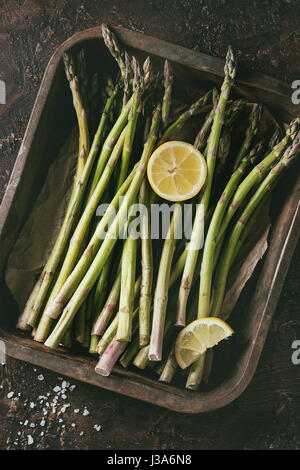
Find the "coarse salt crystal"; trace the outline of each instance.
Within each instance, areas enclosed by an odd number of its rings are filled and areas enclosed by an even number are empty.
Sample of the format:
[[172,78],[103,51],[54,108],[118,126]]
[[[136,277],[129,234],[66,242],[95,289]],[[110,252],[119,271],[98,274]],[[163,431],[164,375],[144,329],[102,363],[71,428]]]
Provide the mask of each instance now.
[[99,432],[101,428],[101,425],[98,425],[96,424],[92,427],[98,432]]
[[28,435],[28,445],[32,445],[34,441],[31,435]]
[[12,398],[13,394],[14,396],[14,392],[10,392],[7,394],[7,398],[10,398],[8,399]]
[[43,381],[44,380],[44,376],[41,374],[39,375],[37,376],[39,377],[37,377],[39,381]]
[[61,387],[59,386],[55,386],[53,389],[54,392],[56,393],[60,391],[61,391]]

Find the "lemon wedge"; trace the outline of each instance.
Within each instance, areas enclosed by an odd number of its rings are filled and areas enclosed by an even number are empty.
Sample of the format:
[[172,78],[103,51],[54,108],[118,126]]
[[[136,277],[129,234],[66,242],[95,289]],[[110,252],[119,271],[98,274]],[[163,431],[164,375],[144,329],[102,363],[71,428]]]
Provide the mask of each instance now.
[[179,366],[184,369],[191,365],[194,362],[208,349],[216,345],[221,341],[230,337],[233,333],[232,328],[225,322],[219,318],[211,317],[206,317],[194,321],[183,329],[178,335],[175,346],[175,355]]

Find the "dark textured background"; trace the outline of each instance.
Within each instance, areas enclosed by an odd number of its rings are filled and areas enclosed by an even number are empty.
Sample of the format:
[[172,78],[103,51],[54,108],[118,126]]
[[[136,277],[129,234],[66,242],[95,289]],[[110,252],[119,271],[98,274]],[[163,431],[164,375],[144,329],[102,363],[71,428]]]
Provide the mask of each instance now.
[[[67,389],[65,398],[60,395],[52,410],[51,402],[56,394],[52,389],[63,381],[52,372],[35,368],[28,364],[9,359],[6,367],[3,398],[0,402],[0,415],[6,419],[1,423],[0,448],[5,449],[262,449],[300,449],[300,400],[299,396],[300,368],[291,363],[291,345],[294,339],[300,339],[300,273],[300,243],[297,247],[264,350],[254,379],[242,396],[224,409],[204,415],[192,416],[175,413],[71,380],[76,387],[73,391]],[[257,70],[281,79],[288,83],[300,78],[299,64],[300,10],[298,0],[217,0],[213,1],[181,0],[110,0],[64,1],[0,0],[0,77],[8,86],[7,105],[0,106],[0,200],[4,193],[47,62],[59,44],[76,32],[99,24],[104,21],[111,25],[122,26],[206,53],[224,57],[228,43],[232,44],[239,56],[239,61],[252,70]],[[64,402],[70,405],[58,415]],[[6,396],[9,392],[15,393],[11,399]],[[28,446],[29,434],[34,441]],[[102,425],[100,430],[95,429],[93,425]],[[37,380],[41,373],[45,380]]]

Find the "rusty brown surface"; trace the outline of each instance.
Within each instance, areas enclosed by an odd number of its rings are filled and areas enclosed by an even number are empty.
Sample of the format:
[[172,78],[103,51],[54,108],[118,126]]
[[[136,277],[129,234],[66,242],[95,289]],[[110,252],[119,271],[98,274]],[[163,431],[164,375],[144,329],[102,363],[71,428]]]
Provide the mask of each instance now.
[[[300,338],[299,307],[299,272],[300,250],[298,245],[259,367],[254,379],[247,391],[235,402],[222,410],[201,416],[180,415],[102,390],[66,379],[77,387],[71,392],[65,393],[66,398],[58,397],[57,406],[51,407],[51,400],[56,394],[53,389],[62,382],[56,374],[10,359],[6,368],[6,378],[2,410],[5,417],[2,448],[125,449],[161,448],[178,449],[299,448],[299,368],[291,363],[291,344],[294,339]],[[5,188],[46,64],[57,46],[73,33],[104,21],[112,25],[123,26],[210,54],[223,56],[229,41],[239,52],[240,62],[252,70],[258,70],[284,80],[288,83],[298,78],[299,46],[299,26],[295,1],[269,1],[253,2],[227,1],[152,1],[104,2],[89,1],[84,3],[76,0],[71,3],[60,1],[11,1],[1,2],[0,54],[1,60],[0,79],[4,79],[8,87],[8,104],[0,107],[1,138],[0,181],[1,196]],[[58,414],[64,402],[71,403],[64,413]],[[37,380],[39,373],[44,375],[44,381]],[[28,445],[28,435],[32,436],[33,443]],[[84,406],[90,414],[83,417]],[[45,407],[45,425],[41,426]],[[14,392],[13,397],[7,398],[8,392]],[[102,425],[98,432],[93,425]]]

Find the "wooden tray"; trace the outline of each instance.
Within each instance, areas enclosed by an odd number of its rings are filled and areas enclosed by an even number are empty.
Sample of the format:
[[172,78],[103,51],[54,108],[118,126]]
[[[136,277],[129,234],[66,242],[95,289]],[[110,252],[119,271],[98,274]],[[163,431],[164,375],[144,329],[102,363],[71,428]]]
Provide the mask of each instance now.
[[[95,359],[70,352],[50,350],[15,329],[18,314],[16,306],[4,281],[4,276],[7,258],[41,188],[50,165],[74,124],[74,113],[62,62],[63,51],[71,49],[76,50],[83,46],[87,49],[89,63],[94,63],[106,73],[113,70],[115,66],[102,40],[100,26],[76,34],[61,45],[49,61],[0,211],[0,270],[1,274],[0,293],[1,302],[0,321],[0,337],[6,342],[7,355],[43,367],[88,383],[180,412],[193,413],[205,412],[225,406],[239,396],[248,385],[254,374],[297,240],[300,228],[300,216],[299,212],[300,188],[299,165],[283,178],[280,191],[274,194],[272,226],[267,254],[263,259],[236,306],[233,318],[236,333],[229,356],[223,355],[226,366],[222,375],[205,391],[193,392],[175,386],[160,384],[151,374],[147,377],[141,373],[116,367],[110,377],[101,377],[94,372]],[[164,58],[168,58],[172,63],[179,86],[187,83],[196,89],[222,83],[224,61],[124,29],[117,28],[116,32],[125,45],[138,56],[143,57],[150,54],[154,62],[161,66]],[[300,112],[292,103],[290,88],[270,77],[240,69],[234,93],[250,100],[265,103],[280,122],[288,122]]]

